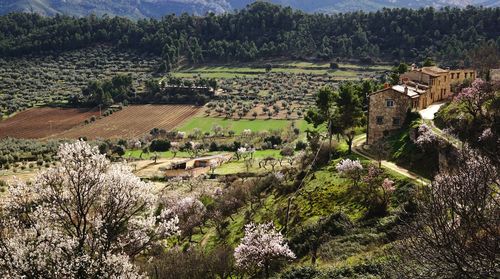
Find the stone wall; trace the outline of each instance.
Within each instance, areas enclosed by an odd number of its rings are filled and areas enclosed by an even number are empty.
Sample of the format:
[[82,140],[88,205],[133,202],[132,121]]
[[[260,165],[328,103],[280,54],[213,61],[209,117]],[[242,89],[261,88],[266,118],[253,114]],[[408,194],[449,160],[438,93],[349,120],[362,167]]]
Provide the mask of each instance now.
[[[368,122],[367,143],[371,144],[384,136],[384,134],[388,134],[393,131],[401,128],[406,118],[407,112],[411,105],[411,101],[409,97],[402,93],[396,91],[391,88],[388,88],[371,94],[369,98],[369,109]],[[387,107],[386,100],[394,100],[394,107]],[[379,116],[383,118],[382,124],[377,123],[377,117]],[[399,124],[392,123],[394,118],[399,118]]]

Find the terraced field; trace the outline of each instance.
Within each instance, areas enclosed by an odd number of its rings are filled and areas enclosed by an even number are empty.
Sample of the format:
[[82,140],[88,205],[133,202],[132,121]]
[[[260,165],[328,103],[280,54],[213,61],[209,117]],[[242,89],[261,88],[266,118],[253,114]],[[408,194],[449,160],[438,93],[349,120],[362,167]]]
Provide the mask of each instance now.
[[188,105],[139,105],[123,107],[123,110],[116,112],[109,116],[99,119],[92,123],[74,128],[69,130],[52,136],[54,138],[76,138],[85,137],[89,139],[103,138],[104,139],[123,138],[125,139],[136,138],[148,133],[151,129],[156,128],[170,130],[186,121],[199,112],[201,108]]
[[16,114],[12,117],[0,122],[0,138],[10,137],[19,138],[43,138],[55,134],[63,132],[81,124],[92,116],[96,116],[99,115],[99,111],[95,110],[68,108],[46,108],[34,108]]

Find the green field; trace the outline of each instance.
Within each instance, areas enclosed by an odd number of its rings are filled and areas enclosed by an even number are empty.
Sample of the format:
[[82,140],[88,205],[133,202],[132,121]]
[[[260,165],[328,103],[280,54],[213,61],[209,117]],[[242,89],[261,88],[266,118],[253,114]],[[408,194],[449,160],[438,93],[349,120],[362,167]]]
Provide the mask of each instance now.
[[[390,66],[384,65],[371,65],[339,64],[339,69],[333,70],[329,68],[329,63],[320,63],[293,61],[285,61],[283,62],[273,62],[272,72],[285,73],[293,73],[295,74],[302,73],[318,75],[328,75],[334,78],[343,79],[355,79],[361,77],[365,73],[374,73],[378,71],[390,70]],[[197,67],[184,67],[173,73],[174,76],[184,78],[192,78],[196,76],[200,76],[206,78],[228,78],[253,76],[261,74],[265,74],[265,69],[261,65],[249,64],[236,66],[230,65],[209,65]]]
[[236,134],[240,134],[244,129],[249,129],[255,132],[266,130],[271,130],[284,129],[291,126],[293,121],[296,127],[303,131],[307,129],[310,125],[304,120],[296,120],[258,119],[254,120],[244,119],[238,120],[221,118],[211,117],[195,117],[176,128],[180,131],[191,132],[196,128],[200,129],[203,132],[212,132],[212,127],[215,125],[219,125],[228,130],[233,130]]

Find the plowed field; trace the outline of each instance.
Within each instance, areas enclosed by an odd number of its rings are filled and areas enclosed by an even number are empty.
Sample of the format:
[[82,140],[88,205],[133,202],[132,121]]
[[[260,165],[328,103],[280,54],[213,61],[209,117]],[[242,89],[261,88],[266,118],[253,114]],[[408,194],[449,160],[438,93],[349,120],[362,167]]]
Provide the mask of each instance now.
[[89,139],[104,138],[102,139],[115,138],[122,138],[127,139],[139,137],[148,133],[151,129],[156,128],[170,130],[199,112],[200,107],[185,105],[139,105],[123,107],[123,110],[116,112],[109,116],[97,120],[91,124],[79,126],[64,132],[51,136],[54,138],[76,138],[85,137]]
[[99,115],[99,111],[94,110],[82,109],[50,108],[45,107],[47,108],[34,108],[19,113],[5,120],[0,122],[0,138],[8,137],[23,138],[42,138],[65,131],[81,124],[93,115]]

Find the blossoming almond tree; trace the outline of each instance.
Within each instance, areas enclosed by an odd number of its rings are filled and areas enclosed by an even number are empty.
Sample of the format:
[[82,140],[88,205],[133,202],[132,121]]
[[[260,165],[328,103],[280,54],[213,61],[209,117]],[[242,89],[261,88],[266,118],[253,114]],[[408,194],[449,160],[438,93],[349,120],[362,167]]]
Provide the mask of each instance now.
[[435,143],[438,139],[436,135],[431,129],[430,127],[425,124],[423,124],[419,126],[418,131],[418,136],[415,141],[417,145],[422,147],[426,145],[431,145]]
[[253,223],[245,225],[245,235],[240,244],[236,247],[234,256],[235,256],[237,266],[246,270],[263,269],[265,278],[269,278],[269,268],[272,262],[280,258],[291,259],[295,259],[295,254],[290,250],[281,233],[276,231],[273,224],[271,223],[257,225]]
[[193,197],[185,197],[173,203],[171,207],[172,213],[179,217],[179,227],[182,233],[182,237],[188,237],[189,241],[190,241],[196,227],[198,227],[203,234],[202,227],[204,221],[207,216],[206,209],[202,202],[197,199]]
[[361,171],[363,170],[363,166],[361,164],[359,160],[343,159],[336,165],[336,170],[341,174],[353,180],[354,186],[358,186],[357,185],[361,177]]
[[403,225],[398,230],[403,239],[396,243],[394,251],[397,259],[394,269],[397,274],[396,278],[497,278],[500,273],[500,260],[498,256],[500,237],[499,232],[500,222],[500,174],[497,164],[493,164],[491,160],[466,146],[460,153],[455,168],[443,170],[436,176],[430,187],[423,188],[422,196],[417,201],[418,212],[410,219],[404,221]]
[[461,102],[469,113],[473,118],[480,116],[484,117],[484,103],[490,98],[491,92],[488,88],[488,84],[482,79],[475,79],[472,83],[470,87],[464,88],[455,98],[455,100]]
[[122,165],[113,165],[93,147],[82,141],[71,144],[63,144],[59,150],[60,164],[38,175],[30,185],[21,182],[11,185],[9,198],[2,208],[0,219],[0,277],[5,278],[141,278],[142,276],[131,262],[132,258],[162,240],[178,232],[177,217],[172,215],[169,210],[164,209],[155,214],[157,202],[149,184],[143,182],[131,173],[127,167]]

